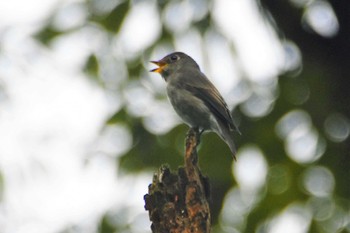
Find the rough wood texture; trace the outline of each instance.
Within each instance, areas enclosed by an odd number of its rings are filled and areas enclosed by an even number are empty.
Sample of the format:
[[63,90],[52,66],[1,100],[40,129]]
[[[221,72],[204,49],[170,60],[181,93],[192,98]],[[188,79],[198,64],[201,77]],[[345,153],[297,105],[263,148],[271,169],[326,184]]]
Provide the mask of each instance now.
[[144,195],[145,205],[145,209],[149,211],[149,216],[152,223],[151,228],[153,233],[209,233],[211,224],[210,219],[210,210],[208,201],[209,197],[209,183],[207,178],[203,177],[197,163],[198,159],[197,154],[196,147],[199,141],[199,133],[197,129],[190,129],[186,138],[185,163],[185,167],[179,167],[177,174],[171,173],[170,168],[164,164],[154,176],[152,184],[150,184],[148,194]]

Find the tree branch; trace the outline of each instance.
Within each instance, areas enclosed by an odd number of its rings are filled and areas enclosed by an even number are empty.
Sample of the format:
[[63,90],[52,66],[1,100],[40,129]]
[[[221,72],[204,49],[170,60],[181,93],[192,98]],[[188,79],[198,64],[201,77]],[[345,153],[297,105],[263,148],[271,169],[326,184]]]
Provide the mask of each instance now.
[[171,172],[167,165],[163,165],[154,176],[152,184],[150,184],[148,194],[144,195],[145,205],[145,209],[149,211],[149,216],[152,223],[151,228],[153,233],[163,233],[167,232],[174,233],[209,233],[211,224],[210,220],[209,195],[209,185],[208,178],[203,176],[198,166],[198,157],[196,149],[199,142],[199,134],[198,129],[190,129],[187,135],[184,161],[185,167],[179,167],[177,174]]

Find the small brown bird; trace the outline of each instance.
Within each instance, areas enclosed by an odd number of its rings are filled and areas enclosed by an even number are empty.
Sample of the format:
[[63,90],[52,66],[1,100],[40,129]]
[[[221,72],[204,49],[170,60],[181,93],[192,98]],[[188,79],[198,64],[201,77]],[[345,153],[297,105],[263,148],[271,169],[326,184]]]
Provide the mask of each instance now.
[[215,87],[201,71],[197,63],[189,56],[181,52],[176,52],[168,55],[158,61],[150,61],[159,67],[150,71],[153,72],[157,72],[163,77],[167,84],[167,93],[170,101],[177,114],[191,127],[200,129],[200,134],[207,130],[215,132],[224,140],[231,150],[233,157],[235,160],[236,149],[234,143],[232,132],[234,130],[239,131],[233,122],[232,117],[226,103],[223,98]]

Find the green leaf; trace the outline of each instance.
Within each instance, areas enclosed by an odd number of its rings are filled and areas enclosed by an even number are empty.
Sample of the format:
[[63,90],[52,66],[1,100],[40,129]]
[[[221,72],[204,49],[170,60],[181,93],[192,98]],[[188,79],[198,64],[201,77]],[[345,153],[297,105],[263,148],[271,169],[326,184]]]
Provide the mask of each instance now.
[[129,1],[125,1],[117,6],[109,13],[110,14],[99,22],[109,31],[116,33],[118,32],[125,17],[128,11],[130,6]]
[[97,57],[93,54],[88,57],[88,58],[83,69],[84,71],[85,72],[92,77],[96,78],[97,79],[98,77],[99,65]]
[[124,108],[116,112],[108,119],[106,123],[107,125],[111,125],[119,123],[132,123],[131,121],[131,117],[127,114]]
[[51,25],[48,25],[45,27],[34,36],[35,38],[44,44],[47,45],[51,42],[51,40],[60,35],[64,33],[65,32],[61,32],[54,29]]

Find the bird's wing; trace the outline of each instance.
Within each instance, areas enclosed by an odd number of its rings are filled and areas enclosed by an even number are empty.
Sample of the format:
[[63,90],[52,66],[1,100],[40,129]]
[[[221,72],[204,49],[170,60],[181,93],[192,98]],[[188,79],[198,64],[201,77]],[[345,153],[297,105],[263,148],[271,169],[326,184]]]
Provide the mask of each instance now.
[[186,74],[191,76],[191,78],[186,77],[183,81],[184,88],[191,92],[197,97],[202,100],[215,116],[219,119],[224,123],[228,124],[231,130],[235,130],[239,132],[238,128],[234,124],[229,110],[226,103],[223,98],[215,87],[207,78],[204,74],[199,71],[195,72],[196,71],[188,72],[187,70]]

